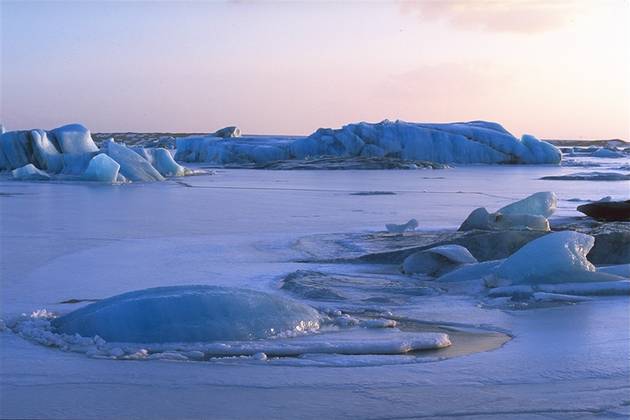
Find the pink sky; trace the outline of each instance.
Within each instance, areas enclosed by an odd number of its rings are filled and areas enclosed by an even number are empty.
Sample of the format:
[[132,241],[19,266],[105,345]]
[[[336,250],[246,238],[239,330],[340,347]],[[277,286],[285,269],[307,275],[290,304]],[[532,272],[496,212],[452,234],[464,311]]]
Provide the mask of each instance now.
[[321,126],[333,127],[360,120],[377,121],[386,118],[438,122],[485,119],[499,122],[515,134],[530,133],[543,138],[630,138],[630,2],[622,0],[598,1],[472,1],[447,0],[412,2],[183,2],[1,2],[2,42],[0,120],[8,129],[49,128],[68,122],[82,122],[94,131],[211,131],[226,125],[238,125],[247,133],[307,134]]

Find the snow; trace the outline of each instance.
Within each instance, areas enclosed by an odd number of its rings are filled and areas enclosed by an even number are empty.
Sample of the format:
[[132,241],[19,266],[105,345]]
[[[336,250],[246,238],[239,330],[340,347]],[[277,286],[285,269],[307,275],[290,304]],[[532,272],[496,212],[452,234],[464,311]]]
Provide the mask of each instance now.
[[128,147],[110,140],[106,143],[105,148],[109,157],[116,161],[120,166],[120,172],[123,176],[131,181],[136,182],[164,181],[164,177],[152,166],[150,162],[145,159]]
[[92,158],[83,176],[84,179],[94,181],[109,183],[114,183],[118,180],[120,165],[115,161],[105,154],[101,153]]
[[386,230],[391,233],[402,233],[406,231],[411,231],[415,230],[418,226],[418,223],[416,219],[410,219],[409,221],[403,224],[386,224]]
[[498,212],[504,215],[527,214],[525,215],[541,216],[547,218],[551,216],[556,211],[558,198],[554,192],[538,192],[521,200],[517,201],[499,209]]
[[28,164],[12,171],[12,175],[14,179],[21,180],[49,180],[50,176],[45,172],[38,169],[32,164]]
[[554,146],[528,135],[519,140],[497,124],[480,121],[464,123],[431,124],[385,121],[378,123],[359,123],[346,125],[339,129],[320,128],[308,137],[293,139],[268,137],[255,139],[243,137],[235,141],[214,136],[181,138],[177,140],[176,160],[202,162],[211,162],[217,164],[240,163],[262,163],[280,160],[295,159],[299,160],[324,156],[355,157],[394,157],[399,159],[425,161],[440,163],[489,163],[556,164],[561,161],[561,152]]
[[85,337],[101,336],[105,341],[147,343],[251,340],[292,333],[302,333],[319,329],[320,316],[316,310],[301,303],[259,292],[241,289],[210,286],[172,286],[130,292],[94,303],[55,320],[53,325],[61,332],[67,334],[78,334]]
[[477,261],[465,247],[458,245],[443,245],[426,250],[414,253],[405,259],[402,265],[402,269],[404,273],[413,274],[423,274],[431,276],[439,276],[448,272],[463,264],[468,264],[477,263]]

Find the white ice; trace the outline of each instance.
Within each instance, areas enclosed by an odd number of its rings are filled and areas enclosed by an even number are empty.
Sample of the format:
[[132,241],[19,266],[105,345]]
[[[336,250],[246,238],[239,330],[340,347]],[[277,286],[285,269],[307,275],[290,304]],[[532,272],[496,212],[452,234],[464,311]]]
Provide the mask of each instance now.
[[497,212],[506,215],[524,214],[549,218],[556,210],[558,200],[556,194],[552,192],[538,192],[523,199],[510,204],[499,209]]

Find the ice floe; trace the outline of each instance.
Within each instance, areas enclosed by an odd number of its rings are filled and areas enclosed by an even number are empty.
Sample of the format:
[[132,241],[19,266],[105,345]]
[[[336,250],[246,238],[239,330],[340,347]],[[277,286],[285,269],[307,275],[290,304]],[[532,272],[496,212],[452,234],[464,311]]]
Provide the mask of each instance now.
[[630,180],[630,174],[626,174],[617,172],[602,172],[594,171],[592,172],[581,172],[564,175],[555,175],[545,176],[540,179],[545,180],[557,180],[580,181],[625,181]]

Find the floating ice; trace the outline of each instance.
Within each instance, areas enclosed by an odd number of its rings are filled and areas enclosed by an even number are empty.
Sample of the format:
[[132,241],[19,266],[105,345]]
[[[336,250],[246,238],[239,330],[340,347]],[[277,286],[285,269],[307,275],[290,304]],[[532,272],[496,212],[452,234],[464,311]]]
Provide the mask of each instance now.
[[591,181],[625,181],[630,180],[630,174],[626,174],[615,172],[599,172],[596,171],[592,172],[582,172],[564,175],[545,176],[540,179],[545,180],[567,180],[574,181],[572,180]]
[[120,171],[123,176],[132,181],[163,181],[164,177],[152,166],[150,162],[145,159],[131,149],[124,145],[118,144],[111,139],[105,145],[108,155],[120,165]]
[[418,226],[418,223],[416,219],[410,219],[409,221],[403,224],[386,224],[386,230],[391,233],[402,233],[406,231],[411,231],[415,230]]
[[315,309],[295,301],[256,291],[212,286],[174,286],[148,289],[123,294],[94,303],[56,319],[54,325],[60,333],[77,334],[86,337],[100,336],[107,341],[151,343],[227,341],[260,339],[278,335],[302,332],[319,329],[320,315]]
[[22,180],[49,180],[50,176],[45,172],[38,169],[32,164],[28,164],[12,171],[12,175],[15,179]]
[[549,217],[553,214],[557,207],[557,197],[555,193],[551,192],[538,192],[523,199],[510,204],[498,210],[498,213],[505,215],[524,214],[538,216]]
[[624,157],[626,156],[622,153],[606,148],[601,148],[590,154],[591,157],[606,158],[619,158]]
[[477,263],[477,261],[465,247],[458,245],[444,245],[415,253],[406,258],[402,265],[403,272],[410,274],[423,274],[431,276],[439,276],[463,264]]
[[30,138],[28,132],[20,131],[14,131],[10,132],[6,132],[0,135],[0,169],[17,169],[31,163],[30,158]]
[[520,141],[498,124],[480,121],[464,123],[436,124],[409,123],[402,121],[385,121],[374,124],[365,122],[346,125],[339,129],[319,129],[307,138],[257,137],[224,140],[215,136],[181,138],[177,140],[176,160],[213,162],[218,164],[237,163],[265,163],[273,161],[293,159],[303,160],[309,158],[327,156],[350,158],[362,157],[369,158],[387,157],[412,161],[426,161],[444,163],[559,163],[562,154],[555,146],[539,140],[532,136],[525,135]]
[[169,151],[163,148],[152,149],[153,159],[153,164],[158,171],[161,175],[166,177],[183,176],[187,174],[186,169],[182,166],[176,163],[173,158]]
[[101,153],[92,158],[83,176],[84,179],[92,181],[111,183],[117,182],[120,166],[117,162],[105,154]]
[[594,237],[585,234],[569,231],[563,231],[546,235],[529,243],[504,261],[498,268],[495,274],[499,284],[530,284],[547,283],[586,282],[608,280],[609,276],[603,273],[597,273],[594,266],[587,260],[586,256],[594,244]]

